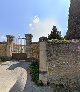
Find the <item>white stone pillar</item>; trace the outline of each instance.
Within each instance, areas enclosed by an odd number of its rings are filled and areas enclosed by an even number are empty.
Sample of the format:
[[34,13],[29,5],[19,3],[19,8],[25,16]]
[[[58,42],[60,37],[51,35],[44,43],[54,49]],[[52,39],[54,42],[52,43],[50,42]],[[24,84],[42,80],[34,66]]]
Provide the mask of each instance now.
[[46,53],[47,47],[46,49],[47,42],[44,40],[43,39],[45,38],[41,37],[43,38],[39,38],[43,40],[39,42],[39,47],[40,51],[39,60],[40,61],[39,64],[39,72],[40,70],[39,76],[39,80],[40,80],[45,84],[47,84],[47,70],[48,72],[47,63],[47,51]]

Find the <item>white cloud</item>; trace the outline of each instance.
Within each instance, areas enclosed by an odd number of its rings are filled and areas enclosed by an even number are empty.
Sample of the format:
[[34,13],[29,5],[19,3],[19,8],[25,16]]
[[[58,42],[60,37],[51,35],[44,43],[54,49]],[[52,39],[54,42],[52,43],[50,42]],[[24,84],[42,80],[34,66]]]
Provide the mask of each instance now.
[[33,23],[39,23],[40,20],[38,16],[34,16]]
[[29,27],[32,27],[32,24],[29,24]]
[[7,40],[6,36],[0,35],[0,41],[2,42]]
[[47,19],[41,20],[39,17],[35,16],[32,22],[31,29],[32,29],[31,32],[33,35],[33,41],[39,41],[39,37],[46,36],[47,38],[48,34],[50,34],[51,31],[54,24],[58,29],[58,30],[62,32],[63,31],[59,25],[58,21],[54,19]]

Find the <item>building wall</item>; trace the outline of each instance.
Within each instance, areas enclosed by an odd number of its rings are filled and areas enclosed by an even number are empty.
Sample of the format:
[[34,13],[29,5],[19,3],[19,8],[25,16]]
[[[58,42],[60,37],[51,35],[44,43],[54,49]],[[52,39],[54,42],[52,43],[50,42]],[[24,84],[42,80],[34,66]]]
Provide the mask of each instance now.
[[[2,42],[0,42],[0,56],[10,56],[10,52],[12,56],[12,53],[21,53],[17,50],[20,49],[21,46],[15,46],[17,45],[12,46],[11,44],[7,44],[7,41],[6,43]],[[34,58],[39,59],[39,43],[37,42],[33,42],[32,45],[27,47],[25,44],[24,49],[26,46],[27,50],[29,48],[30,51],[27,52],[29,53],[31,58],[33,57]],[[26,49],[25,52],[26,54]],[[13,51],[12,49],[13,47]]]
[[[70,83],[68,84],[72,85],[79,81],[80,79],[80,42],[75,42],[63,43],[65,44],[61,43],[56,43],[50,42],[52,43],[47,43],[46,48],[47,48],[46,53],[47,57],[47,61],[45,61],[43,62],[43,63],[40,63],[41,65],[39,66],[43,66],[44,65],[44,62],[47,63],[47,65],[43,67],[47,67],[45,69],[48,69],[48,71],[46,70],[47,72],[47,81],[51,83],[62,84]],[[45,58],[44,56],[43,58]],[[41,61],[39,61],[41,62],[43,61]]]
[[3,42],[4,43],[0,42],[0,56],[6,56],[7,54],[7,44]]
[[32,47],[31,45],[32,51],[32,57],[38,59],[39,59],[39,42],[32,42]]

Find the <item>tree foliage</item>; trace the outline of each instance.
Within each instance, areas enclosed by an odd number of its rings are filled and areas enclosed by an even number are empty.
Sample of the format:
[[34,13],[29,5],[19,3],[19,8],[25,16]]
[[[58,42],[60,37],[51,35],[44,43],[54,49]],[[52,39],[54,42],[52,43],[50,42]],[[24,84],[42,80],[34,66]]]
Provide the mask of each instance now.
[[48,35],[48,38],[49,40],[54,39],[60,39],[58,40],[62,39],[61,35],[61,31],[58,31],[56,27],[57,26],[53,26],[51,33]]

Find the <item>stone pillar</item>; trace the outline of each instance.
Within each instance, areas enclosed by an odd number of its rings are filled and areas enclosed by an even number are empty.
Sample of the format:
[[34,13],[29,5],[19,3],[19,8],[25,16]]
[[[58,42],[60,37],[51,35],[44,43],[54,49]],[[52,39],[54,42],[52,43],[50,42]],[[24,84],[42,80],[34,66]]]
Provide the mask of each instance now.
[[13,40],[14,36],[10,35],[6,35],[7,39],[7,56],[10,57],[12,56],[13,44]]
[[40,54],[39,58],[40,56],[39,60],[40,58],[39,62],[40,60],[39,65],[39,72],[40,70],[39,76],[39,80],[41,80],[46,86],[47,82],[47,70],[48,72],[47,63],[47,51],[46,53],[47,47],[46,49],[47,41],[47,37],[42,37],[40,38],[39,39],[39,44]]
[[31,58],[32,52],[31,46],[32,42],[32,36],[33,38],[32,34],[25,34],[26,40],[26,48],[27,58]]

